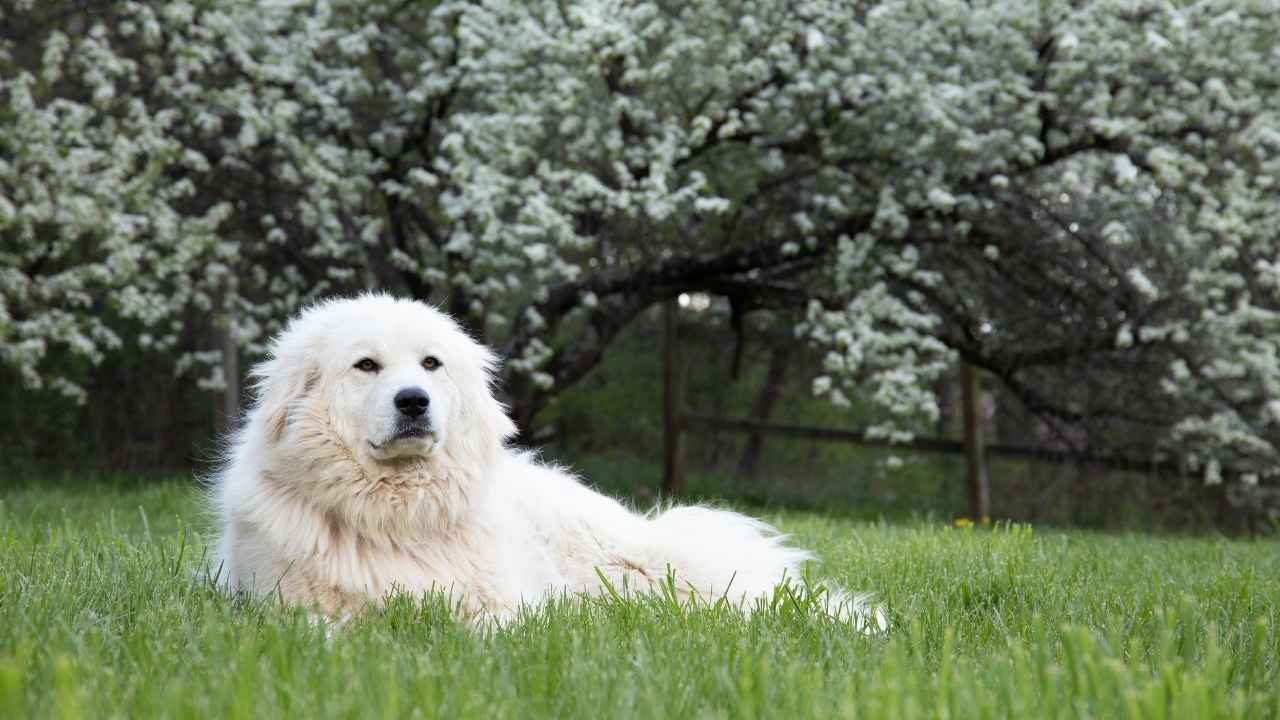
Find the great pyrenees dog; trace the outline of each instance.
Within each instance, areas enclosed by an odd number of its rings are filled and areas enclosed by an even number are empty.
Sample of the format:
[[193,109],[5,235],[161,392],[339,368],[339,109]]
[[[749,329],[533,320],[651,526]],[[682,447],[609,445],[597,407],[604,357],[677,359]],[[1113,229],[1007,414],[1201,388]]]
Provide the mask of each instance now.
[[[380,294],[325,301],[303,310],[273,342],[268,358],[253,369],[255,400],[214,483],[213,502],[221,524],[215,572],[231,589],[275,596],[334,620],[344,619],[396,592],[448,592],[468,619],[510,620],[520,608],[566,593],[644,592],[664,587],[685,599],[729,602],[748,611],[782,584],[795,583],[811,553],[792,547],[769,525],[733,512],[696,506],[676,507],[646,516],[588,488],[570,473],[506,446],[516,429],[490,388],[498,360],[446,315],[425,304]],[[822,609],[867,630],[883,628],[883,616],[857,596],[830,588]]]

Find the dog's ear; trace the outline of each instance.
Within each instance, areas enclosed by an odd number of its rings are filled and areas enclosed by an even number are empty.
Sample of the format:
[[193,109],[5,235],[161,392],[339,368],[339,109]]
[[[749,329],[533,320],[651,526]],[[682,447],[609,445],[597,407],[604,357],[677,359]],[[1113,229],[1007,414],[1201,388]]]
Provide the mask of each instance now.
[[486,347],[472,342],[470,357],[449,366],[455,371],[455,381],[462,390],[463,396],[456,411],[461,428],[461,433],[451,433],[457,454],[467,455],[469,461],[481,465],[488,465],[496,460],[506,441],[516,434],[516,426],[508,416],[504,405],[494,397],[491,386],[499,364],[497,357]]
[[290,358],[277,355],[255,366],[252,371],[255,382],[257,400],[254,412],[261,417],[268,436],[273,442],[279,442],[284,435],[290,414],[297,402],[303,398],[319,380],[319,369],[312,362],[297,362]]

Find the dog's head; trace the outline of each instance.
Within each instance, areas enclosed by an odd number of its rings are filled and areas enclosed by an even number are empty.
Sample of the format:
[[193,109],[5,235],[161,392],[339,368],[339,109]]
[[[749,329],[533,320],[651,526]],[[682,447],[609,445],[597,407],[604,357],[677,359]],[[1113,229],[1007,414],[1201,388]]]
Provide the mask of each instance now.
[[471,473],[492,462],[515,427],[489,389],[497,360],[487,348],[473,340],[450,317],[422,303],[373,293],[357,297],[328,301],[303,310],[273,342],[270,358],[254,369],[258,400],[248,427],[276,446],[317,446],[336,442],[341,452],[364,467],[392,466],[429,459],[434,467],[465,466]]

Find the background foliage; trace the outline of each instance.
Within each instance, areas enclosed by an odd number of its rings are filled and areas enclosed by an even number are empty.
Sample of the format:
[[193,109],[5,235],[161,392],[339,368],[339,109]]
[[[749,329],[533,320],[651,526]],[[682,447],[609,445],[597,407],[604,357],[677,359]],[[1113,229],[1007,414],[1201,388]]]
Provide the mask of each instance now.
[[441,304],[507,357],[504,391],[528,441],[555,434],[556,398],[583,382],[651,306],[679,295],[703,298],[716,310],[700,319],[805,347],[789,365],[792,384],[846,410],[871,436],[904,439],[945,422],[941,380],[958,359],[985,368],[1032,441],[1047,447],[1164,463],[1245,497],[1273,492],[1280,428],[1276,181],[1280,174],[1280,9],[1272,2],[1118,0],[1010,2],[831,1],[641,2],[387,1],[245,2],[241,0],[40,2],[17,0],[0,9],[0,353],[6,449],[64,463],[84,451],[100,464],[174,465],[209,454],[209,411],[198,391],[224,389],[267,340],[297,306],[320,295],[376,287]]

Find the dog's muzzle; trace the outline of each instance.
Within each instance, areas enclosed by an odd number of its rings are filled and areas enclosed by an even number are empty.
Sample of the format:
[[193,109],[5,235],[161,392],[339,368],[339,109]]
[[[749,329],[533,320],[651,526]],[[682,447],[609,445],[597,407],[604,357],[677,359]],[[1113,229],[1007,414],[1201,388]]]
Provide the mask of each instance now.
[[401,425],[391,439],[393,441],[426,438],[430,433],[429,424],[425,421]]
[[424,415],[419,417],[411,419],[402,416],[396,425],[394,433],[380,442],[369,440],[369,445],[378,453],[388,453],[392,455],[420,454],[414,450],[415,446],[423,446],[438,438],[431,425],[429,415]]

